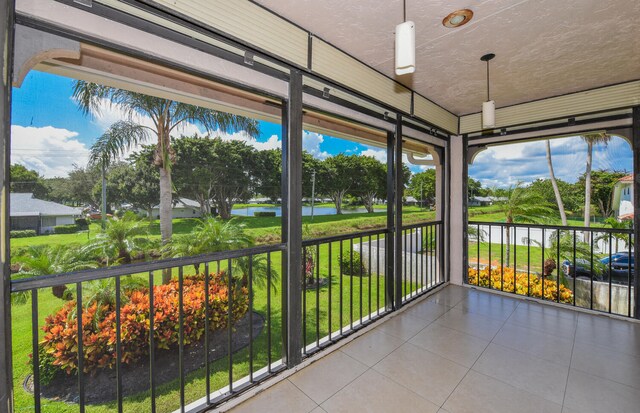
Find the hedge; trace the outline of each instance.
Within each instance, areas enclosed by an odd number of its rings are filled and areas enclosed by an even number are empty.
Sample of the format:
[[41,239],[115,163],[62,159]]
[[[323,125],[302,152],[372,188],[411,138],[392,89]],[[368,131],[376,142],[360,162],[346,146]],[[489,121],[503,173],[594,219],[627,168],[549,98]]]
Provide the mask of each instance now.
[[[116,362],[116,321],[115,304],[94,301],[86,304],[82,315],[84,356],[84,373],[95,373],[98,369],[113,368]],[[52,377],[57,370],[72,374],[77,371],[77,326],[76,301],[69,301],[56,313],[47,317],[43,326],[44,336],[39,345],[39,353],[47,363],[43,368],[47,377]],[[149,354],[149,289],[139,288],[123,294],[124,303],[121,308],[121,334],[122,364],[132,364]],[[153,287],[154,301],[154,339],[157,349],[172,350],[178,347],[179,333],[178,279],[169,283]],[[184,345],[201,340],[205,331],[205,298],[204,275],[184,276],[183,285],[183,317]],[[228,312],[228,278],[224,271],[217,274],[211,274],[209,288],[209,323],[211,331],[227,328]],[[248,311],[248,290],[233,283],[231,291],[232,299],[232,322],[240,320]]]
[[257,211],[253,213],[255,217],[276,217],[276,212],[272,211]]
[[89,226],[89,221],[85,218],[76,218],[75,221],[75,225],[81,230],[87,230]]
[[33,237],[37,235],[37,232],[34,230],[13,230],[15,231],[10,231],[10,238],[18,238]]
[[56,234],[70,234],[78,232],[80,229],[78,225],[74,224],[70,224],[68,225],[59,225],[54,227],[54,231],[52,231]]
[[343,252],[343,254],[340,260],[340,265],[341,271],[343,275],[360,276],[369,276],[368,271],[363,261],[361,261],[361,256],[360,252],[356,251],[352,252],[348,250]]

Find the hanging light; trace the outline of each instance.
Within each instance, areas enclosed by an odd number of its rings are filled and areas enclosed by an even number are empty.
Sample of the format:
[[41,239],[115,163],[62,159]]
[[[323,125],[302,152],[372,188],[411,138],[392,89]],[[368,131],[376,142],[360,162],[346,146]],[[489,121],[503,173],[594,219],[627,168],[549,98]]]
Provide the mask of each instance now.
[[404,22],[396,26],[395,33],[395,71],[396,75],[402,75],[416,72],[415,71],[415,25],[413,21],[406,21],[406,0],[403,0],[403,10]]
[[490,97],[490,88],[489,65],[489,61],[496,57],[494,53],[490,53],[481,57],[481,60],[486,62],[487,66],[487,101],[482,103],[482,125],[483,129],[489,129],[495,127],[495,103]]

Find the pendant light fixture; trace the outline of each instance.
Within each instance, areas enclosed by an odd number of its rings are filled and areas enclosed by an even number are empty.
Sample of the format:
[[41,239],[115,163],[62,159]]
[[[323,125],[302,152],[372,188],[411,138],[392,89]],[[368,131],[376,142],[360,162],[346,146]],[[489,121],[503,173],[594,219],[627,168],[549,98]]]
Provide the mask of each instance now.
[[413,73],[415,72],[415,25],[413,21],[407,21],[406,16],[406,0],[403,0],[403,10],[404,22],[396,26],[395,33],[395,71],[396,75],[401,75]]
[[490,83],[489,62],[494,58],[496,54],[490,53],[481,57],[482,61],[486,62],[487,66],[487,101],[483,102],[482,109],[482,125],[483,129],[489,129],[495,127],[495,103],[490,97]]

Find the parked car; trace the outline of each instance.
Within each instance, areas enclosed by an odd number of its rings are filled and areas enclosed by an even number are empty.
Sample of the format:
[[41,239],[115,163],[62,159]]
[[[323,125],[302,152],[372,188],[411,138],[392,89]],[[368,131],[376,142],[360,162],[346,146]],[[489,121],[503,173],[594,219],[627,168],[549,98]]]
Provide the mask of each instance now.
[[[576,269],[573,268],[573,262],[569,260],[565,260],[562,264],[562,269],[564,274],[569,277],[575,277],[579,279],[592,279],[595,281],[609,281],[610,277],[612,282],[626,284],[629,280],[629,258],[628,253],[616,253],[611,256],[612,263],[609,267],[609,258],[608,256],[599,260],[593,260],[593,268],[589,260],[583,259],[576,259]],[[633,271],[634,265],[633,257],[631,257],[631,270]],[[633,281],[633,272],[631,278]]]
[[[619,252],[621,253],[612,254],[611,258],[612,268],[617,269],[628,269],[630,264],[632,269],[634,268],[634,256],[632,255],[630,256],[628,252]],[[608,256],[599,261],[608,266],[610,257]]]

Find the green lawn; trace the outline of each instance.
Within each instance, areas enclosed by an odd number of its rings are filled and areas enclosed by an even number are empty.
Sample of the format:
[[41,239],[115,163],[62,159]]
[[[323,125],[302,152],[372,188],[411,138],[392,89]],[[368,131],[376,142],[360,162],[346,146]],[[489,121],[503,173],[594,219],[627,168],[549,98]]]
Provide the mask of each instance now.
[[[330,278],[330,283],[317,290],[307,290],[304,295],[306,307],[305,320],[306,329],[305,344],[310,344],[327,335],[329,331],[338,331],[341,326],[346,329],[353,321],[385,307],[385,278],[376,274],[364,277],[340,275],[339,258],[340,246],[337,241],[331,244],[331,265],[329,265],[329,244],[323,244],[319,250],[320,278]],[[14,392],[16,411],[33,411],[33,395],[23,390],[23,380],[32,371],[28,363],[31,352],[31,306],[29,302],[22,305],[12,305],[14,378]],[[307,237],[317,237],[331,234],[353,232],[382,227],[386,224],[386,214],[382,212],[371,214],[355,214],[336,216],[316,216],[312,223],[309,216],[304,218],[305,224],[309,224]],[[267,325],[271,324],[272,361],[282,358],[282,306],[279,289],[271,292],[271,316],[260,335],[254,338],[253,370],[257,370],[267,365]],[[12,240],[12,249],[20,249],[37,243],[46,244],[83,245],[99,232],[99,224],[93,224],[89,233],[42,236]],[[245,224],[247,231],[259,239],[268,235],[279,240],[280,228],[280,218],[246,217],[238,219]],[[171,412],[179,407],[179,383],[175,381],[156,387],[156,404],[159,412]],[[206,380],[204,367],[187,376],[185,393],[187,404],[206,395]],[[46,316],[55,312],[64,302],[51,294],[49,288],[38,291],[39,307],[38,319],[41,326]],[[211,364],[211,388],[215,390],[228,384],[228,357],[224,357]],[[150,412],[150,395],[148,391],[133,395],[125,395],[125,412]],[[249,374],[249,348],[233,353],[233,379],[237,380]],[[69,413],[78,411],[77,404],[42,399],[43,411]],[[255,311],[267,319],[267,289],[256,287],[253,300]],[[413,206],[404,211],[406,224],[434,219],[434,211],[422,212]],[[199,221],[191,219],[174,221],[174,234],[188,233]],[[116,410],[115,402],[87,406],[87,412],[104,413]],[[272,253],[272,268],[279,273],[281,268],[281,253]],[[158,222],[154,222],[150,229],[150,237],[159,238]],[[402,286],[407,293],[422,287],[416,282]],[[348,256],[349,245],[346,241],[343,245],[343,253]],[[194,273],[194,268],[184,268],[185,275]],[[160,283],[161,274],[157,271],[155,282]],[[146,273],[133,276],[147,278]],[[212,263],[210,269],[216,268]],[[319,316],[316,320],[316,310]]]

